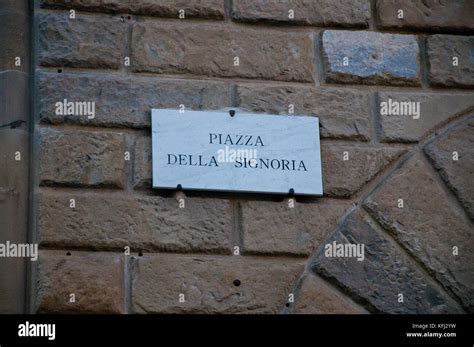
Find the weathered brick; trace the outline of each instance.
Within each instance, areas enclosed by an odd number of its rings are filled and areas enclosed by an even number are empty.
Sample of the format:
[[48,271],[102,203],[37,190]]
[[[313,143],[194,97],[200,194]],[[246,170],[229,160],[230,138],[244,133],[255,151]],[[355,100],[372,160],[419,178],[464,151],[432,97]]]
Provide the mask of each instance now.
[[127,163],[124,159],[124,154],[127,148],[124,134],[112,132],[93,132],[77,130],[58,130],[50,128],[39,128],[37,132],[38,140],[37,144],[39,149],[38,158],[38,163],[40,183],[44,185],[85,186],[93,186],[124,187],[125,176]]
[[[277,313],[283,308],[288,298],[289,293],[296,280],[302,273],[304,266],[303,262],[290,259],[272,260],[268,259],[238,256],[213,257],[209,256],[200,256],[158,255],[156,256],[144,256],[137,259],[133,272],[132,305],[134,313]],[[179,303],[179,294],[184,294],[185,303]]]
[[[443,1],[433,0],[415,1],[411,0],[377,0],[376,5],[376,19],[379,26],[383,28],[392,28],[415,29],[432,31],[453,30],[461,31],[474,29],[474,24],[472,20],[472,13],[474,13],[474,3],[469,0]],[[403,19],[398,18],[399,10],[403,10]]]
[[243,249],[246,254],[287,254],[309,256],[314,249],[318,247],[327,234],[335,228],[339,220],[349,207],[350,201],[325,199],[312,203],[296,203],[292,209],[286,202],[254,201],[241,202],[242,225],[243,235]]
[[[427,51],[429,62],[429,80],[431,85],[437,86],[460,87],[474,87],[474,36],[433,35],[427,39]],[[458,60],[458,65],[454,66],[454,59],[456,56]]]
[[[371,311],[386,313],[458,313],[463,312],[454,301],[440,290],[429,277],[425,277],[415,264],[411,261],[388,239],[374,228],[371,221],[359,211],[354,211],[342,224],[340,230],[335,233],[328,242],[342,244],[364,244],[365,256],[364,260],[360,261],[353,257],[325,257],[324,247],[312,263],[311,267],[315,272],[332,281],[336,281],[346,292],[351,292],[362,302],[370,307]],[[399,303],[399,294],[403,294],[404,303]]]
[[[106,253],[74,252],[70,255],[66,255],[66,251],[41,251],[37,270],[36,309],[38,313],[124,313],[124,265],[123,255]],[[75,294],[75,303],[70,302],[70,294]]]
[[151,16],[178,18],[181,10],[184,10],[185,18],[196,18],[194,17],[204,18],[223,19],[224,15],[224,0],[202,0],[196,1],[174,0],[143,0],[139,1],[107,0],[41,0],[41,6],[47,8],[68,9],[72,8],[86,11],[97,12],[124,13],[128,13]]
[[295,303],[290,306],[289,312],[293,314],[367,314],[366,310],[338,291],[319,277],[307,272],[303,277],[295,298]]
[[46,66],[59,66],[89,68],[101,68],[118,69],[122,63],[122,52],[125,46],[127,24],[121,22],[120,18],[108,16],[78,16],[74,19],[69,19],[69,12],[60,13],[37,13],[38,41],[38,58],[41,65]]
[[[325,195],[340,197],[349,197],[355,193],[374,177],[390,163],[398,158],[405,151],[401,149],[385,148],[359,147],[340,145],[331,145],[322,143],[321,148],[323,179],[323,191]],[[349,160],[344,160],[346,152]]]
[[[367,27],[370,16],[370,2],[367,0],[341,0],[337,1],[329,0],[291,0],[283,2],[279,1],[259,0],[240,0],[232,3],[233,7],[232,12],[232,18],[238,21],[249,22],[282,22],[287,24],[304,25],[331,26],[356,27]],[[293,10],[294,18],[290,18],[289,10]]]
[[[392,175],[368,200],[364,205],[381,225],[386,229],[415,257],[424,264],[429,271],[446,287],[456,294],[471,312],[474,308],[474,254],[472,250],[474,246],[474,236],[472,232],[472,226],[463,219],[461,212],[449,204],[449,198],[445,191],[439,186],[436,179],[430,174],[426,165],[417,155],[407,161],[402,169]],[[453,255],[453,247],[458,247],[459,255]],[[399,199],[403,199],[403,208],[398,207]]]
[[[470,108],[474,107],[474,98],[472,94],[424,93],[379,92],[378,95],[378,108],[381,134],[380,134],[382,142],[418,142],[438,127],[444,124]],[[382,104],[389,105],[390,102],[394,102],[406,109],[407,102],[414,103],[419,103],[420,114],[418,120],[416,115],[407,115],[403,114],[397,115],[389,114],[381,114]]]
[[[217,109],[230,106],[230,87],[225,83],[209,81],[198,81],[167,79],[159,79],[147,77],[118,77],[109,75],[65,73],[58,74],[45,72],[40,72],[38,76],[38,95],[37,108],[41,122],[54,124],[71,123],[117,127],[149,128],[151,123],[151,108],[177,108],[182,104],[188,109]],[[95,102],[95,118],[91,119],[82,115],[58,115],[55,111],[55,104],[64,100],[73,101],[84,101]]]
[[[131,63],[133,71],[141,72],[173,73],[178,74],[189,73],[198,75],[270,79],[284,81],[313,81],[313,45],[312,34],[308,33],[294,32],[290,33],[275,30],[237,29],[206,24],[195,25],[191,24],[181,24],[161,23],[153,21],[146,21],[134,24],[132,36],[132,54]],[[234,57],[239,57],[239,66],[234,66]]]
[[[123,250],[125,246],[130,246],[133,251],[161,251],[230,253],[232,225],[231,220],[231,207],[227,200],[217,199],[185,198],[185,208],[179,208],[178,199],[155,196],[133,196],[109,193],[94,194],[88,193],[67,194],[49,193],[42,193],[37,196],[38,220],[38,231],[42,247],[55,247],[110,250]],[[75,198],[75,208],[69,207],[71,198]]]
[[[429,156],[442,177],[446,183],[453,191],[467,211],[470,216],[474,221],[474,157],[472,149],[474,146],[474,119],[472,118],[451,130],[444,136],[436,140],[425,147],[425,153]],[[458,155],[458,161],[453,160],[453,155],[456,151]]]
[[[419,66],[419,48],[415,35],[407,35],[389,34],[364,31],[334,31],[330,30],[323,33],[322,37],[323,59],[326,82],[349,83],[403,85],[420,85]],[[348,57],[348,64],[344,64],[344,57]]]
[[319,117],[320,125],[320,136],[324,138],[370,140],[369,118],[370,114],[369,106],[370,102],[368,93],[350,89],[342,89],[284,86],[254,85],[239,85],[237,91],[240,108],[255,112],[263,112],[277,114],[288,114],[291,104],[294,108],[294,114],[314,115]]

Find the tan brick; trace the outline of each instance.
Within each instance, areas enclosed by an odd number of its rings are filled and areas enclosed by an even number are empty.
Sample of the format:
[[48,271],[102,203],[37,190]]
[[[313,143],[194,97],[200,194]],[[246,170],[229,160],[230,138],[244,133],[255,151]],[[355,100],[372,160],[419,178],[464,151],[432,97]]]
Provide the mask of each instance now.
[[[474,87],[474,61],[473,57],[474,47],[474,36],[434,35],[432,35],[427,40],[427,51],[429,62],[429,80],[431,85],[438,86],[461,87]],[[454,67],[453,62],[454,57],[458,57],[458,65]]]
[[[35,309],[39,313],[124,313],[124,283],[124,265],[123,255],[106,253],[74,252],[70,255],[66,255],[66,251],[41,251],[37,271],[36,304]],[[70,294],[75,294],[75,303],[70,302]]]
[[120,21],[120,17],[102,16],[78,16],[74,19],[69,19],[69,12],[61,12],[57,13],[37,13],[38,41],[38,60],[42,66],[61,66],[87,68],[99,68],[118,69],[122,63],[122,52],[125,46],[127,24]]
[[134,186],[136,188],[151,188],[152,184],[152,145],[150,137],[138,137],[135,142],[134,153],[134,170],[133,168]]
[[[380,92],[378,95],[378,102],[377,109],[381,126],[381,140],[384,142],[418,142],[428,135],[435,129],[469,109],[474,107],[474,95],[467,93],[463,94],[437,93],[410,93],[388,92]],[[388,104],[389,100],[399,103],[419,103],[420,114],[417,120],[415,115],[392,115],[394,114],[381,115],[381,107],[382,103]]]
[[365,309],[352,301],[352,300],[335,289],[321,278],[310,273],[306,273],[302,279],[296,296],[295,303],[290,306],[289,312],[293,314],[364,314],[368,313]]
[[[239,256],[222,256],[218,257],[204,256],[155,255],[139,257],[136,261],[133,272],[132,305],[134,313],[277,313],[283,308],[293,285],[303,270],[303,262],[291,259],[270,259]],[[184,294],[185,303],[179,303],[179,295]]]
[[[472,231],[472,225],[463,218],[462,213],[449,203],[449,198],[444,190],[430,172],[427,166],[419,156],[415,156],[409,159],[402,168],[391,176],[368,200],[364,205],[381,225],[386,229],[415,257],[446,287],[456,294],[467,309],[472,312],[474,308],[474,254],[472,250],[474,246],[474,235]],[[459,255],[453,255],[453,247],[458,247]],[[399,199],[403,199],[403,208],[398,207]]]
[[[406,151],[402,149],[390,148],[359,147],[343,145],[335,145],[322,143],[321,148],[323,179],[323,191],[325,195],[340,197],[349,197],[358,191],[389,164]],[[344,157],[347,152],[348,160],[344,160]]]
[[238,85],[237,93],[240,108],[255,112],[262,112],[276,114],[289,114],[290,105],[294,106],[294,114],[305,115],[314,115],[319,117],[320,125],[320,136],[324,138],[370,140],[369,118],[370,114],[369,106],[370,102],[368,93],[352,89],[317,88],[309,87],[280,86],[258,85],[248,85]]
[[124,134],[112,132],[95,132],[76,130],[58,130],[50,128],[39,128],[37,131],[39,152],[38,157],[38,174],[42,185],[83,186],[101,186],[122,188],[124,185],[127,162],[123,156],[127,148]]
[[[313,45],[312,34],[297,32],[285,32],[273,30],[259,30],[247,28],[238,29],[206,24],[181,24],[161,23],[153,21],[147,21],[134,24],[132,36],[132,52],[131,64],[134,72],[148,72],[181,74],[188,73],[199,75],[223,77],[236,77],[308,82],[313,80]],[[234,57],[239,57],[239,66],[234,66]]]
[[194,17],[204,18],[223,19],[224,15],[224,0],[202,0],[196,1],[174,0],[142,0],[138,1],[134,0],[130,1],[114,0],[41,0],[41,6],[47,8],[68,9],[72,8],[86,11],[99,12],[124,13],[128,13],[151,16],[178,18],[180,10],[184,10],[185,18],[196,18]]
[[254,254],[287,254],[309,256],[313,250],[317,248],[328,233],[335,229],[339,220],[350,206],[350,202],[332,199],[321,199],[313,203],[295,203],[294,208],[290,208],[286,202],[256,201],[246,201],[241,203],[244,252]]
[[[123,250],[125,246],[130,246],[132,251],[161,251],[230,253],[232,225],[231,220],[231,207],[227,200],[217,199],[185,198],[185,208],[179,208],[179,202],[174,198],[165,198],[157,196],[133,196],[116,193],[53,193],[45,192],[37,195],[38,217],[38,232],[42,246],[86,249]],[[75,199],[75,208],[70,208],[70,198]]]
[[[156,77],[149,77],[135,76],[131,77],[86,73],[58,73],[41,72],[37,74],[38,83],[38,114],[42,122],[56,124],[69,123],[115,127],[149,128],[151,121],[151,108],[171,108],[178,109],[182,103],[188,109],[200,110],[205,109],[217,109],[230,106],[230,88],[227,84],[219,82],[166,79],[156,79]],[[82,115],[56,115],[55,110],[55,103],[65,100],[76,102],[86,101],[95,103],[95,116],[92,120]]]
[[[377,0],[375,4],[376,8],[376,18],[379,26],[385,28],[396,28],[426,30],[432,31],[449,30],[457,30],[462,31],[474,29],[474,24],[472,20],[472,13],[474,13],[474,3],[469,0],[442,1],[434,0],[415,1],[411,0]],[[403,19],[398,19],[398,11],[403,9]]]
[[[470,216],[474,221],[474,157],[472,149],[474,146],[474,118],[471,118],[448,132],[445,136],[437,139],[425,147],[425,152],[431,159],[434,165],[439,172],[446,183],[453,191],[467,211]],[[454,151],[459,156],[457,161],[453,160]]]
[[[236,21],[253,22],[282,22],[286,24],[328,26],[361,27],[367,27],[370,16],[370,2],[367,0],[300,0],[278,1],[264,0],[239,0],[233,2],[232,16]],[[289,18],[289,10],[293,10],[294,18]]]

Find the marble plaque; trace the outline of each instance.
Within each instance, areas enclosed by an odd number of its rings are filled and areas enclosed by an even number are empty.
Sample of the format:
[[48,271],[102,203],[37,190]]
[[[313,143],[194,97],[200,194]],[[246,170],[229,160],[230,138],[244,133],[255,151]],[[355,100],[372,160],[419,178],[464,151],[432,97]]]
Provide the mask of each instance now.
[[318,117],[302,116],[289,116],[242,113],[236,112],[232,117],[228,111],[182,111],[171,109],[152,109],[152,149],[153,187],[163,189],[203,190],[286,194],[293,192],[297,195],[323,195],[322,182],[319,125]]

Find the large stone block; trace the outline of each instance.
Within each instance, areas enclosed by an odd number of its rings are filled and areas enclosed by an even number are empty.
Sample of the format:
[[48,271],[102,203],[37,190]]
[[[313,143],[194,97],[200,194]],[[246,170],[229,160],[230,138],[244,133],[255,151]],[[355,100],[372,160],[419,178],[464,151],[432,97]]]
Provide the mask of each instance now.
[[[474,30],[474,24],[472,20],[472,13],[474,13],[474,3],[469,0],[441,1],[437,0],[426,0],[422,1],[412,0],[377,0],[375,4],[376,10],[376,18],[379,26],[392,29],[397,28],[436,31],[450,31],[454,30],[459,31]],[[403,18],[399,18],[399,10],[403,10]]]
[[[189,73],[196,75],[201,75],[221,77],[235,77],[308,82],[313,81],[313,46],[312,34],[297,32],[285,32],[273,30],[240,29],[204,24],[199,25],[162,23],[151,21],[144,21],[134,25],[132,36],[132,53],[131,64],[133,71],[180,74]],[[239,61],[236,66],[236,57]]]
[[358,191],[388,165],[406,151],[402,149],[390,148],[358,147],[343,145],[337,145],[325,144],[324,141],[321,147],[323,182],[323,191],[325,195],[339,197],[349,197]]
[[322,37],[323,61],[326,82],[395,85],[420,85],[419,62],[419,49],[416,37],[412,35],[406,35],[379,33],[366,31],[334,31],[330,30],[323,33]]
[[[81,313],[96,314],[113,313],[125,313],[124,284],[124,255],[106,253],[74,252],[68,256],[65,251],[41,251],[36,275],[37,277],[35,310],[39,313]],[[73,293],[75,302],[69,302]]]
[[[383,142],[417,142],[429,135],[437,128],[445,124],[452,119],[474,106],[474,95],[467,93],[463,94],[445,93],[416,93],[386,92],[378,92],[378,100],[377,111],[379,115],[380,127],[380,137]],[[418,109],[419,114],[415,115],[413,111]]]
[[37,54],[39,63],[44,66],[56,66],[61,67],[118,69],[122,63],[122,53],[125,47],[125,41],[127,29],[127,24],[120,21],[120,17],[102,16],[78,16],[74,19],[69,18],[69,12],[61,12],[57,13],[37,13],[37,25],[38,39]]
[[[44,72],[39,72],[38,77],[38,96],[37,105],[40,121],[53,124],[70,123],[116,127],[149,128],[151,123],[151,108],[171,108],[178,109],[182,104],[187,109],[199,110],[204,109],[217,109],[230,106],[230,86],[225,83],[209,81],[198,81],[167,79],[159,79],[147,77],[118,77],[110,75],[63,73],[59,74]],[[55,113],[55,104],[65,100],[75,102],[81,102],[86,101],[95,103],[95,117],[90,119],[86,116],[76,114],[70,115],[61,115]]]
[[108,132],[94,132],[78,130],[58,130],[50,128],[38,128],[37,132],[38,164],[38,173],[41,185],[83,186],[81,187],[110,187],[121,188],[125,186],[126,173],[128,162],[124,160],[127,147],[124,133]]
[[370,98],[368,93],[351,89],[342,89],[305,87],[258,85],[250,84],[246,85],[238,85],[237,92],[239,107],[254,112],[262,112],[276,114],[289,114],[292,106],[294,114],[319,116],[320,125],[320,134],[322,138],[351,139],[366,141],[370,139],[370,128],[369,124],[370,110]]
[[124,13],[128,13],[151,16],[179,18],[180,11],[184,11],[185,18],[204,18],[223,19],[224,15],[224,0],[203,0],[195,1],[173,0],[142,0],[138,1],[134,0],[130,1],[115,0],[41,0],[40,5],[45,8],[66,9],[72,8],[86,11],[99,12]]
[[304,25],[331,26],[356,27],[367,27],[370,16],[370,2],[367,0],[302,0],[278,1],[260,0],[239,0],[232,3],[232,18],[238,21],[249,22],[279,22],[287,24]]
[[[222,257],[200,256],[157,255],[139,257],[136,261],[133,271],[132,303],[133,313],[277,313],[281,311],[287,301],[293,285],[302,272],[304,267],[302,261],[291,259],[271,259],[237,256],[226,256]],[[185,301],[180,303],[180,297]]]
[[[53,193],[45,192],[37,195],[38,225],[41,245],[45,247],[114,250],[121,251],[128,245],[133,252],[144,251],[158,251],[213,253],[231,253],[232,211],[228,201],[219,199],[185,198],[184,207],[180,209],[180,202],[174,198],[165,198],[157,196],[133,196],[109,193],[94,194],[88,193]],[[74,199],[75,207],[70,208],[70,199]]]
[[474,88],[474,36],[434,35],[427,38],[427,40],[427,51],[429,62],[429,78],[430,84],[436,86],[459,87],[465,87]]
[[291,209],[286,202],[254,201],[240,202],[242,218],[243,244],[244,252],[254,254],[288,254],[304,256],[309,256],[313,250],[317,248],[329,232],[333,231],[351,203],[344,200],[322,199],[314,203],[296,203]]

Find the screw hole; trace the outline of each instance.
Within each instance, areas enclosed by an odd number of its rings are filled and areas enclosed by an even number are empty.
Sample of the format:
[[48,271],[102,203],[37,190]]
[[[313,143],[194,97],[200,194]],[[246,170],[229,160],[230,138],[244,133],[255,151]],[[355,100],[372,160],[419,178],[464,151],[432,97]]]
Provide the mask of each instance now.
[[57,71],[58,73],[62,73],[62,69],[58,69]]
[[138,254],[139,257],[143,256],[143,255],[142,251],[139,251]]
[[67,256],[71,256],[71,252],[67,252],[66,254]]
[[241,285],[241,281],[237,279],[233,281],[234,286],[239,287]]
[[286,303],[285,306],[288,307],[290,306],[290,303]]
[[128,18],[129,21],[131,18],[131,16],[126,17]]
[[231,117],[234,117],[235,113],[235,110],[229,110],[229,113]]

